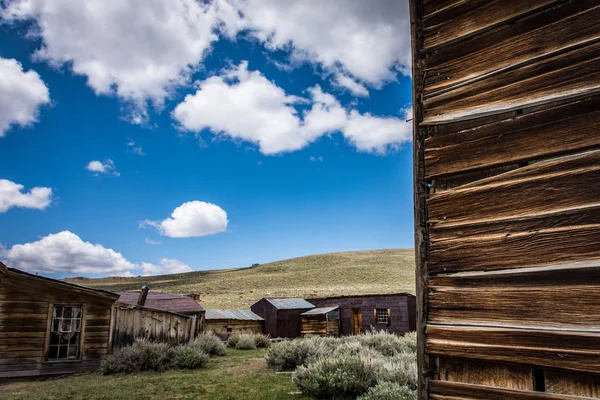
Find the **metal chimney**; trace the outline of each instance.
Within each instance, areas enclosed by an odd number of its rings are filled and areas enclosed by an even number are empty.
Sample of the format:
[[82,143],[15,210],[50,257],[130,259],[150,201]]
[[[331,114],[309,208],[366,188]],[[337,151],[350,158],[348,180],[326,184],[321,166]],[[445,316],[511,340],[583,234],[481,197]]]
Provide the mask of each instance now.
[[140,306],[144,306],[146,302],[147,296],[149,291],[149,287],[145,285],[143,286],[142,286],[140,294],[138,300],[137,305]]

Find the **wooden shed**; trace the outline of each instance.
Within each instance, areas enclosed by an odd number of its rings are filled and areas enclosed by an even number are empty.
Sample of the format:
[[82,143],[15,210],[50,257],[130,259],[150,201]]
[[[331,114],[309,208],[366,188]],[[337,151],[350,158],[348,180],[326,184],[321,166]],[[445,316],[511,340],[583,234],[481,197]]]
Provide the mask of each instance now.
[[311,298],[307,300],[318,307],[339,307],[340,334],[347,335],[360,334],[374,329],[402,335],[416,329],[416,304],[414,295],[407,293],[399,293],[395,294],[343,296],[322,298]]
[[0,262],[0,379],[13,378],[55,376],[92,371],[98,368],[102,357],[107,354],[110,348],[110,327],[112,306],[119,296],[109,292],[84,287],[32,274],[19,270],[7,267]]
[[141,291],[116,292],[119,297],[118,302],[114,304],[112,339],[112,346],[113,350],[132,344],[137,338],[144,338],[156,341],[176,344],[185,343],[194,338],[203,331],[205,311],[201,305],[192,297],[166,293],[150,292],[147,287],[143,287]]
[[257,333],[262,334],[264,331],[264,319],[250,310],[206,310],[205,325],[204,331],[225,338],[234,333]]
[[301,314],[301,333],[302,337],[325,336],[340,336],[340,323],[339,306],[330,306],[332,307],[315,308]]
[[527,0],[478,1],[410,0],[413,55],[413,79],[415,203],[420,399],[527,399],[544,400],[600,398],[600,3],[596,0]]
[[301,313],[316,307],[302,298],[285,298],[281,299],[267,298],[263,298],[251,306],[251,310],[265,320],[265,333],[275,338],[296,338],[301,336]]

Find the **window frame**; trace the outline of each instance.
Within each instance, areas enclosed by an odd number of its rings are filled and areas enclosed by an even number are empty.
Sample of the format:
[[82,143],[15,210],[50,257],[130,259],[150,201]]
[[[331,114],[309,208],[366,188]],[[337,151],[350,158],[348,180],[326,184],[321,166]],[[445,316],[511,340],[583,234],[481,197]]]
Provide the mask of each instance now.
[[[386,308],[380,307],[382,308],[375,308],[374,311],[375,323],[378,325],[390,325],[391,323],[391,315],[390,308]],[[380,310],[382,313],[385,312],[385,317],[386,321],[380,321],[379,315],[380,317]]]
[[[83,340],[85,325],[86,305],[82,303],[56,302],[58,303],[49,303],[45,344],[44,355],[42,363],[77,363],[83,361]],[[81,313],[79,331],[79,337],[77,342],[78,350],[77,358],[68,359],[70,358],[49,358],[50,350],[50,345],[52,333],[52,326],[54,318],[53,315],[55,307],[77,307],[81,308]]]

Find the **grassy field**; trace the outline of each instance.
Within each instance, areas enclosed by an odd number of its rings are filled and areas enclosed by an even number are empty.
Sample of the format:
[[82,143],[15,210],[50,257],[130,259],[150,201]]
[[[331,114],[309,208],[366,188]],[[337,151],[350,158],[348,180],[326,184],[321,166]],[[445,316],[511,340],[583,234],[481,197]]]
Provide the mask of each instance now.
[[263,297],[297,297],[328,296],[348,294],[379,294],[399,292],[415,292],[414,252],[411,248],[352,252],[334,253],[302,257],[269,263],[249,268],[203,271],[171,275],[148,277],[92,279],[78,278],[69,281],[81,285],[110,290],[138,289],[143,285],[148,285],[152,290],[184,294],[197,293],[201,295],[201,303],[206,308],[246,308]]
[[102,376],[98,373],[75,377],[35,382],[25,382],[0,385],[0,398],[18,400],[69,399],[104,399],[109,400],[166,399],[240,400],[268,400],[305,399],[308,398],[294,393],[298,391],[297,387],[292,383],[290,375],[275,374],[266,364],[264,359],[265,349],[245,351],[228,349],[226,356],[211,359],[207,367],[196,370],[178,370],[161,373],[144,373]]

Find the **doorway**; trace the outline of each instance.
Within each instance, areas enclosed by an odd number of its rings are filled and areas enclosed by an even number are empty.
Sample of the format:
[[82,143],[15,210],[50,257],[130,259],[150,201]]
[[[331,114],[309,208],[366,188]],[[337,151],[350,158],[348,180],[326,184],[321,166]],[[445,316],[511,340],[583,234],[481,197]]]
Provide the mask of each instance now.
[[357,308],[353,308],[352,311],[352,325],[353,335],[357,335],[361,334],[362,330],[362,313],[361,309]]

